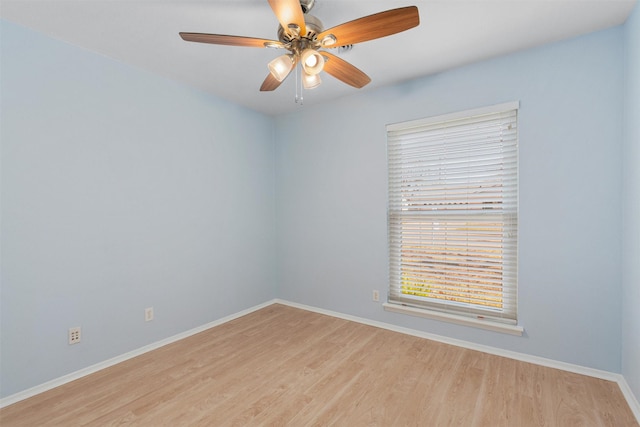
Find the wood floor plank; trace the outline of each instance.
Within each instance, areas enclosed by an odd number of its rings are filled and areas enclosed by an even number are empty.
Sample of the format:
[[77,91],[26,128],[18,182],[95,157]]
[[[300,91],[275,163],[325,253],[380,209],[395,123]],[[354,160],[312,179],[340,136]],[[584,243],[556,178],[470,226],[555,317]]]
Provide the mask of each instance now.
[[524,397],[520,391],[517,383],[516,368],[518,361],[501,357],[489,356],[486,362],[481,389],[479,393],[479,399],[474,416],[474,426],[481,427],[494,427],[523,426],[529,418],[528,414],[523,414],[517,409],[522,406],[521,402]]
[[454,374],[458,368],[462,353],[458,348],[439,343],[429,343],[433,350],[433,355],[427,360],[428,364],[422,372],[420,384],[413,393],[408,404],[404,405],[404,410],[401,416],[402,425],[409,425],[417,420],[423,420],[426,425],[436,425],[437,420],[446,409],[444,403],[448,397],[444,391],[450,388]]
[[639,427],[617,384],[611,382],[499,357],[276,304],[7,407],[0,410],[1,426],[117,426],[121,425],[158,426],[446,426],[455,425],[485,427],[508,426],[594,426]]

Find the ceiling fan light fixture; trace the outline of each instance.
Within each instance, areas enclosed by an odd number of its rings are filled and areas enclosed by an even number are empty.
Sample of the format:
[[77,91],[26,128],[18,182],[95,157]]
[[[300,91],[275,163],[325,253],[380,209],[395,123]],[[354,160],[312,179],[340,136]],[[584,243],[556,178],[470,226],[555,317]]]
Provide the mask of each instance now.
[[[220,34],[180,32],[180,37],[185,41],[220,45],[286,49],[288,53],[272,60],[268,65],[269,73],[260,88],[261,92],[274,91],[285,79],[296,66],[296,102],[302,102],[302,96],[298,97],[298,89],[317,87],[320,83],[319,73],[323,71],[346,84],[359,89],[370,83],[371,79],[363,72],[348,62],[322,48],[337,48],[338,52],[348,51],[354,44],[389,36],[414,28],[421,23],[417,6],[409,6],[386,10],[343,23],[326,30],[318,18],[308,13],[314,6],[315,0],[267,0],[278,21],[277,40]],[[298,72],[298,61],[302,72]]]
[[301,55],[301,60],[302,66],[306,74],[314,75],[319,73],[323,70],[324,64],[324,57],[317,51],[313,49],[308,48],[303,51]]
[[317,87],[321,84],[321,79],[319,75],[320,74],[309,74],[305,72],[304,72],[302,77],[303,87],[306,89],[313,89]]
[[289,54],[285,54],[280,56],[269,62],[268,67],[270,72],[274,78],[281,82],[287,77],[293,68],[294,64],[294,60],[293,55]]

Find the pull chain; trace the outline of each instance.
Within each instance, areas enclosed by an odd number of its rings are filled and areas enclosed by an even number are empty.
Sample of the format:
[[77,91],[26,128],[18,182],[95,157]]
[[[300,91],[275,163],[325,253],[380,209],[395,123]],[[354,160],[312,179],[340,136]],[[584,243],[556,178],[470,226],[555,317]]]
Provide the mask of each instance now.
[[303,93],[302,95],[303,90],[302,79],[300,75],[300,71],[302,65],[296,64],[295,68],[296,82],[296,89],[295,102],[302,106],[303,104]]

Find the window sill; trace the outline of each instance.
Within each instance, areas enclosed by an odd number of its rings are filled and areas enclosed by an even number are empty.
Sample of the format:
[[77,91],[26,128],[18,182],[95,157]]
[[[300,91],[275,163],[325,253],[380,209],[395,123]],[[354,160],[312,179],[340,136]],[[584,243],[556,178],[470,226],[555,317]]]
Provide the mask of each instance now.
[[488,320],[469,318],[452,314],[444,313],[418,308],[389,303],[383,303],[384,310],[386,311],[410,315],[462,325],[484,329],[496,332],[504,333],[518,336],[522,336],[524,331],[523,327],[516,325],[512,325],[495,322]]

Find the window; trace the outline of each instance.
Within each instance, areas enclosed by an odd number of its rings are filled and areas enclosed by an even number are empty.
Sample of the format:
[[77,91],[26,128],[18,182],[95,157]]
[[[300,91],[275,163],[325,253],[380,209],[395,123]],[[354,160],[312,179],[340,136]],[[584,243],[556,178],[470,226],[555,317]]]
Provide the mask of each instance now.
[[517,321],[517,214],[518,210],[517,177],[517,102],[481,109],[387,126],[389,185],[388,224],[390,267],[389,301],[385,308],[397,312],[399,307],[408,307],[409,311],[426,313],[428,317],[444,318],[466,324],[470,318],[472,324],[498,324],[515,325]]

